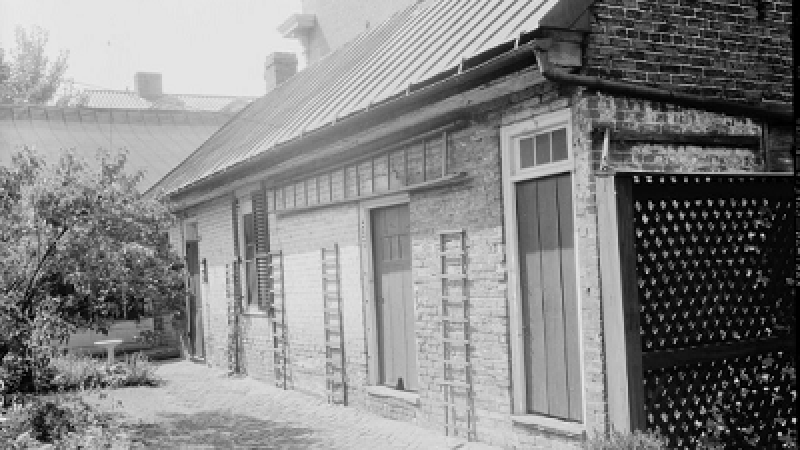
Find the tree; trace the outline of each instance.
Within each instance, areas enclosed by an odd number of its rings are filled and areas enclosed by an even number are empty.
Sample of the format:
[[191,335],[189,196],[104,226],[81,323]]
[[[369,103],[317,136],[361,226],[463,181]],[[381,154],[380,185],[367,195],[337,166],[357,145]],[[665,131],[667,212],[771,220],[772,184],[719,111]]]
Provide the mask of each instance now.
[[46,47],[49,37],[48,32],[39,27],[34,26],[28,31],[20,27],[16,27],[16,47],[9,52],[6,58],[0,51],[0,103],[7,104],[45,104],[53,100],[60,88],[67,68],[68,51],[61,50],[55,60],[51,60],[46,53]]
[[103,152],[98,155],[99,169],[95,169],[68,151],[55,164],[49,165],[32,151],[26,150],[13,157],[11,168],[0,167],[0,360],[9,355],[19,358],[36,358],[80,328],[105,332],[117,313],[122,309],[149,299],[160,303],[163,308],[175,310],[183,308],[184,294],[180,258],[167,245],[166,232],[174,219],[164,203],[157,199],[145,199],[135,188],[142,174],[128,175],[125,171],[126,153],[113,155]]

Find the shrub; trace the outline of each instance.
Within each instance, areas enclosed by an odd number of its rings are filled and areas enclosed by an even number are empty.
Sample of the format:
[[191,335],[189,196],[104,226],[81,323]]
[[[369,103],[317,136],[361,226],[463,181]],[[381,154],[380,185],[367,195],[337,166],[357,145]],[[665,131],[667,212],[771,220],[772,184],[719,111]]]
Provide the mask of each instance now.
[[586,450],[662,450],[667,448],[667,441],[657,433],[636,431],[629,433],[620,432],[613,429],[610,433],[606,434],[597,433],[583,442],[582,448]]
[[109,365],[91,358],[72,355],[54,358],[51,362],[56,374],[52,381],[53,386],[60,390],[65,391],[78,389],[111,388],[127,386],[157,386],[160,382],[160,378],[156,375],[154,366],[140,353],[127,355],[124,361]]
[[110,414],[97,412],[82,400],[73,396],[56,395],[48,397],[27,397],[10,410],[5,422],[0,425],[0,442],[6,444],[2,448],[20,449],[41,448],[43,444],[50,444],[57,449],[92,449],[109,448],[113,446],[127,448],[129,444],[128,435],[122,431]]

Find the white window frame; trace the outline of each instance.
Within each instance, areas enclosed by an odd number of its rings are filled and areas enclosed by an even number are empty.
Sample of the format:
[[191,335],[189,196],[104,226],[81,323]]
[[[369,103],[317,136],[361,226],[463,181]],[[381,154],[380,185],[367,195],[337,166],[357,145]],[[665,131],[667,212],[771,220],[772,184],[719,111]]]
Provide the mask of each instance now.
[[239,269],[242,292],[242,311],[247,314],[254,313],[264,313],[258,309],[258,304],[257,291],[255,294],[256,298],[252,299],[252,301],[248,301],[247,295],[248,283],[246,269],[246,246],[244,228],[244,215],[253,213],[252,198],[250,193],[248,193],[237,197],[238,205],[237,211],[238,219],[238,228],[237,232],[238,236],[241,262]]
[[[365,322],[367,334],[367,350],[368,384],[372,386],[381,387],[380,378],[380,359],[378,341],[378,329],[377,306],[375,302],[375,279],[373,259],[373,249],[371,219],[372,210],[392,206],[411,203],[409,193],[400,193],[387,195],[382,197],[366,201],[361,201],[359,205],[359,213],[360,231],[359,235],[362,266],[362,286],[364,299]],[[416,364],[419,365],[418,355],[415,356]]]
[[[516,201],[516,183],[552,175],[571,173],[573,200],[573,223],[577,224],[575,213],[576,202],[575,163],[572,147],[572,125],[570,109],[564,109],[501,128],[502,169],[504,208],[504,218],[507,244],[509,315],[510,319],[512,367],[512,408],[514,421],[532,424],[574,433],[582,433],[586,419],[586,395],[582,395],[582,411],[583,421],[579,423],[527,412],[526,378],[524,352],[524,340],[522,322],[525,318],[522,313],[520,279]],[[566,127],[568,156],[566,160],[525,168],[519,167],[519,141],[524,138],[551,131]],[[576,225],[574,232],[576,275],[577,324],[582,331],[581,303],[579,242]],[[583,336],[579,330],[580,374],[582,389],[585,385]]]

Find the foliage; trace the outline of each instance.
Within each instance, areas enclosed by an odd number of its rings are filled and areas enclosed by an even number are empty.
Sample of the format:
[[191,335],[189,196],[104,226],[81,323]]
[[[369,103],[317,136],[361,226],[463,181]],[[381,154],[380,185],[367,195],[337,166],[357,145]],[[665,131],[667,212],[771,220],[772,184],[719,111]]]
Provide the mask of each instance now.
[[5,444],[2,448],[18,449],[39,448],[48,444],[60,449],[85,449],[130,448],[130,440],[128,436],[114,420],[110,414],[98,412],[76,396],[57,395],[47,398],[29,397],[25,403],[18,404],[10,411],[4,423],[0,423],[0,442]]
[[[775,414],[782,409],[777,407],[784,400],[788,400],[792,404],[796,404],[796,372],[794,367],[784,367],[783,372],[790,377],[792,384],[792,394],[790,399],[783,399],[775,386],[770,386],[768,382],[773,381],[767,370],[773,363],[771,358],[766,358],[762,361],[764,372],[757,375],[758,381],[756,388],[741,387],[742,393],[749,394],[751,398],[756,397],[767,397],[770,404],[774,406],[769,415],[758,417],[760,421],[773,421],[782,425],[787,425],[788,434],[777,436],[770,436],[774,441],[764,443],[752,423],[754,417],[736,401],[731,391],[718,392],[715,403],[711,410],[711,417],[705,424],[706,429],[698,448],[709,450],[720,450],[728,448],[773,448],[798,449],[796,417],[781,417]],[[747,374],[741,374],[742,382],[747,381]]]
[[142,330],[138,335],[134,337],[134,341],[141,344],[146,345],[150,347],[155,347],[167,345],[169,342],[169,335],[165,331],[161,330]]
[[16,47],[9,52],[7,59],[5,55],[0,55],[0,103],[13,104],[45,104],[54,99],[61,86],[67,67],[68,51],[62,50],[53,61],[46,55],[46,48],[49,37],[48,32],[35,26],[28,30],[16,27]]
[[583,442],[582,448],[586,450],[661,450],[667,448],[667,444],[666,439],[656,433],[648,432],[635,431],[631,433],[624,433],[613,429],[610,433],[606,434],[597,433]]
[[50,362],[55,374],[51,382],[52,386],[61,391],[81,389],[110,388],[129,386],[155,386],[160,384],[160,379],[156,374],[155,366],[142,354],[126,355],[124,361],[109,365],[89,357],[83,357],[71,355],[55,358]]
[[179,256],[167,248],[166,231],[173,222],[173,216],[159,199],[144,198],[135,188],[142,174],[128,175],[125,171],[126,154],[99,153],[96,169],[67,151],[57,161],[49,165],[35,153],[27,149],[13,157],[11,168],[0,167],[0,362],[8,353],[29,361],[32,368],[45,366],[54,345],[65,340],[79,328],[106,332],[116,314],[132,305],[148,300],[157,304],[159,310],[180,310],[183,306],[184,290]]

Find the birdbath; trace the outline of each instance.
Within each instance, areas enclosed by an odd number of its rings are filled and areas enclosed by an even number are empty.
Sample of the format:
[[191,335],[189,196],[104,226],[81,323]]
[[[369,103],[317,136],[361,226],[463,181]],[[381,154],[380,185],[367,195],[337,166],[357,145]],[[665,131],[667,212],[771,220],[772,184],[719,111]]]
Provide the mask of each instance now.
[[123,342],[121,339],[109,339],[111,340],[95,341],[94,345],[105,347],[107,351],[107,364],[113,364],[114,360],[114,348],[118,345]]

